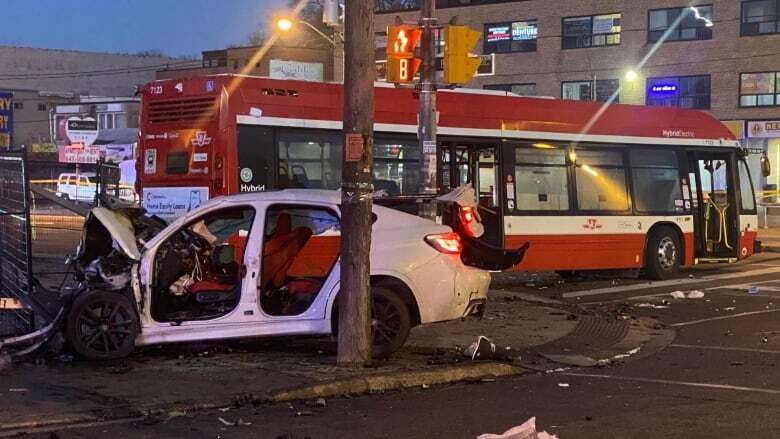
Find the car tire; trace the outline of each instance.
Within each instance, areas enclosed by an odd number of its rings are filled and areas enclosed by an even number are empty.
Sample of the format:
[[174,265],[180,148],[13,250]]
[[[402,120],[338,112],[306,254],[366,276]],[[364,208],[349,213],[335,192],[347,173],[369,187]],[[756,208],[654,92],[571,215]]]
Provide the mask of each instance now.
[[675,230],[669,227],[658,227],[652,231],[648,237],[645,255],[645,275],[649,278],[655,280],[661,280],[670,278],[679,272],[681,257],[681,246],[679,236]]
[[408,305],[393,291],[384,287],[372,286],[372,318],[371,322],[372,340],[372,358],[381,359],[387,358],[400,349],[405,343],[411,328],[411,315]]
[[67,317],[65,332],[66,340],[73,351],[79,355],[91,359],[107,360],[125,357],[133,351],[135,346],[135,339],[139,331],[139,324],[134,305],[127,296],[118,293],[100,291],[84,292],[76,298]]

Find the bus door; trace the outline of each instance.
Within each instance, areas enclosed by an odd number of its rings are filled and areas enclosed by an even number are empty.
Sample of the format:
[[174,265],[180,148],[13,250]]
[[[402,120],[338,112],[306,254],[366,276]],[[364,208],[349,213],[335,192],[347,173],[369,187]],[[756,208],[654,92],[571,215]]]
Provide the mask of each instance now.
[[714,152],[691,152],[688,159],[691,164],[689,177],[692,199],[692,206],[695,222],[696,259],[700,262],[712,262],[737,259],[739,245],[739,220],[733,169],[733,154]]
[[468,183],[473,185],[478,197],[478,211],[485,229],[485,234],[479,239],[493,246],[503,248],[503,217],[501,213],[500,190],[499,179],[501,175],[500,171],[497,147],[472,144],[456,143],[442,143],[439,149],[438,177],[441,191],[446,192],[454,189],[461,185]]

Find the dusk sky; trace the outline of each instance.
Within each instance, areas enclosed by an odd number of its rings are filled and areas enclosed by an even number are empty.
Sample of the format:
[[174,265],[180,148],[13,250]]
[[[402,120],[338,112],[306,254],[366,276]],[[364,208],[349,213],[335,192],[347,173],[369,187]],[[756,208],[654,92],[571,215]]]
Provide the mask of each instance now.
[[248,35],[268,22],[269,13],[283,7],[285,0],[2,0],[2,26],[0,30],[0,45],[132,53],[148,50],[160,50],[171,56],[199,56],[202,50],[223,48],[229,45],[245,43]]

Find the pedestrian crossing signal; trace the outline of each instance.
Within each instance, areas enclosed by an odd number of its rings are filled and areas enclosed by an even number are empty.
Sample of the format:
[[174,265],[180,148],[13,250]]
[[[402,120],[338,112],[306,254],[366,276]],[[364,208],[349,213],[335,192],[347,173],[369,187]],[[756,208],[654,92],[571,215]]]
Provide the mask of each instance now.
[[387,31],[388,39],[386,54],[387,56],[387,81],[394,83],[408,83],[413,81],[418,70],[421,64],[421,60],[415,57],[415,48],[419,41],[421,34],[421,29],[405,25],[403,26],[389,26]]

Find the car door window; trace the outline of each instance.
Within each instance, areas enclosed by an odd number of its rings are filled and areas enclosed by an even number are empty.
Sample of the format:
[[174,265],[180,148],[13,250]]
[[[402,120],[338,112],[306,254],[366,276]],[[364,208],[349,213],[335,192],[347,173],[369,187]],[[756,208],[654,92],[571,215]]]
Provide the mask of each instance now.
[[161,244],[155,256],[152,298],[152,317],[158,321],[179,321],[212,319],[231,312],[239,302],[244,274],[244,255],[255,214],[254,208],[246,206],[226,208],[207,213],[178,230]]
[[296,205],[280,205],[270,207],[267,212],[263,236],[262,259],[262,268],[258,283],[258,291],[262,308],[266,314],[277,316],[292,316],[304,313],[311,305],[319,294],[338,258],[340,249],[340,222],[335,212],[328,208]]

